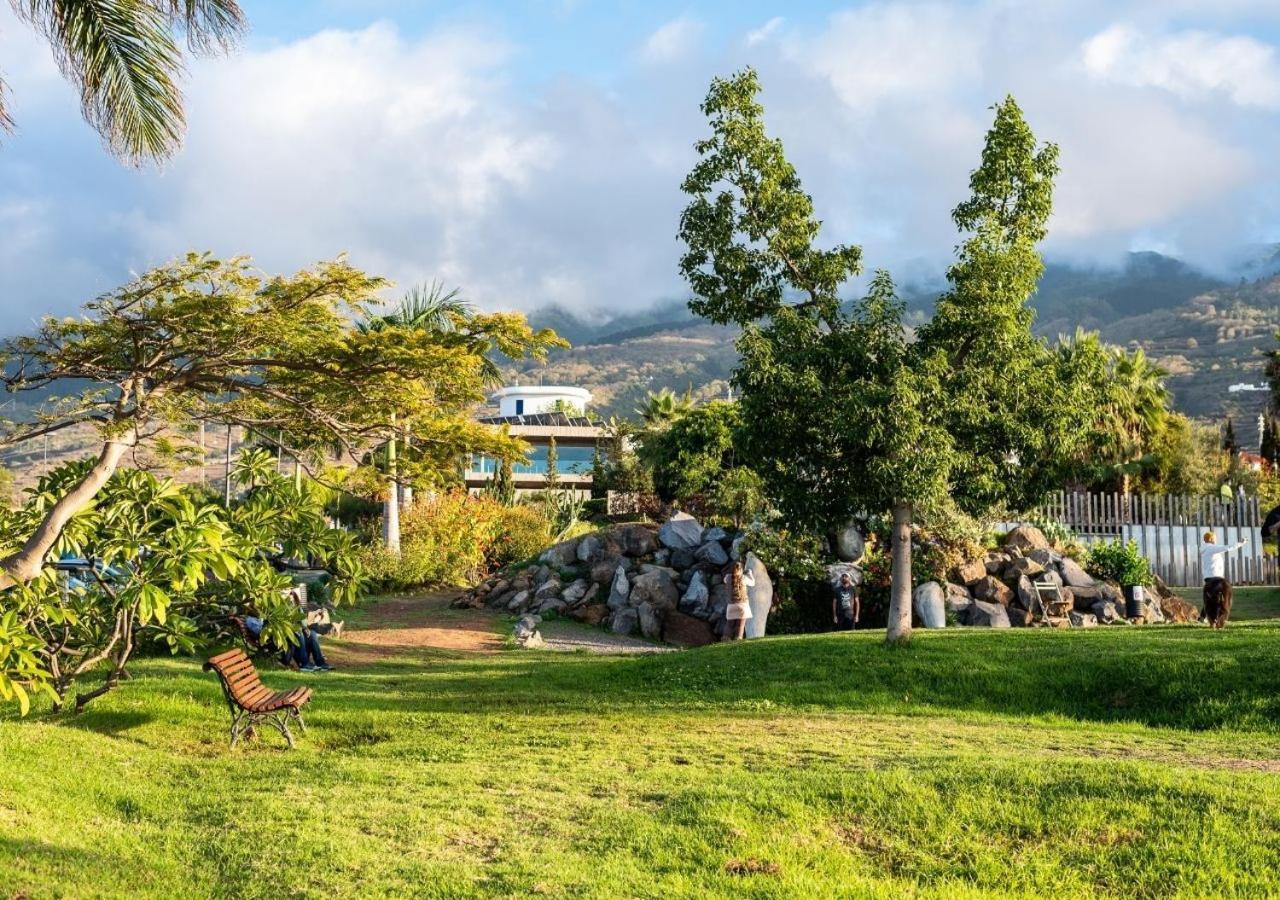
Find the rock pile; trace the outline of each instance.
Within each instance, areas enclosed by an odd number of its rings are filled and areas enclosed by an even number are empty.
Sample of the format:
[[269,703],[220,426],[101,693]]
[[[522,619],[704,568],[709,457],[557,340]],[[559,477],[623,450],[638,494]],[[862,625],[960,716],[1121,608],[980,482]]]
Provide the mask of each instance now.
[[[960,625],[1004,628],[1043,625],[1054,627],[1092,627],[1102,624],[1133,624],[1195,621],[1199,614],[1194,607],[1172,594],[1159,580],[1145,589],[1146,598],[1141,616],[1127,618],[1124,594],[1118,585],[1093,579],[1078,562],[1053,550],[1041,530],[1031,526],[1019,526],[1007,535],[1001,550],[988,552],[984,558],[969,561],[950,571],[947,583],[926,582],[916,588],[912,599],[917,619],[925,627],[942,627],[950,614]],[[1056,590],[1038,591],[1037,585],[1052,585]]]
[[622,525],[553,545],[540,555],[536,564],[488,579],[453,602],[458,607],[503,609],[517,614],[538,616],[554,613],[593,625],[602,625],[620,634],[640,634],[647,638],[689,646],[705,645],[722,637],[726,630],[724,614],[729,601],[728,566],[741,557],[745,568],[754,576],[755,586],[748,589],[754,618],[748,622],[747,637],[763,635],[772,599],[772,586],[764,565],[751,553],[742,554],[742,538],[717,527],[704,528],[692,517],[679,512],[659,528],[638,524]]

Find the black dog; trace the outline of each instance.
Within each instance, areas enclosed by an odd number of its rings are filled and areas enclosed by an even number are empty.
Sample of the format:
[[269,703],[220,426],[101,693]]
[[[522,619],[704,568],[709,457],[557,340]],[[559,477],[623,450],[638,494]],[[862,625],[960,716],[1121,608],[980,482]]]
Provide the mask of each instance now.
[[1232,603],[1232,585],[1224,578],[1216,577],[1205,579],[1203,593],[1204,604],[1203,619],[1216,629],[1220,629],[1224,627],[1229,617]]

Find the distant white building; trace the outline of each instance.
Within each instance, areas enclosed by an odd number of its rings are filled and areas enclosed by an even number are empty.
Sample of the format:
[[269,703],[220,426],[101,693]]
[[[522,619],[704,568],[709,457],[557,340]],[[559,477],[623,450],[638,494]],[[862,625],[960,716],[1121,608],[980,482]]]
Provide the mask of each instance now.
[[[524,439],[530,445],[528,461],[512,466],[517,492],[535,491],[544,487],[549,465],[550,442],[554,437],[557,447],[557,473],[562,487],[585,496],[590,493],[592,482],[592,462],[604,432],[585,413],[593,395],[579,386],[506,386],[492,396],[498,407],[499,415],[480,417],[480,422],[498,427],[506,427],[512,436]],[[500,464],[493,458],[478,454],[470,457],[464,478],[469,489],[480,490],[492,480]]]
[[1264,383],[1260,384],[1246,383],[1236,383],[1228,387],[1229,393],[1250,392],[1264,392],[1269,390],[1269,386]]
[[499,416],[504,417],[522,416],[550,412],[558,408],[570,407],[580,414],[587,409],[592,396],[589,390],[572,386],[523,386],[517,385],[503,388],[494,394],[494,400],[499,404]]

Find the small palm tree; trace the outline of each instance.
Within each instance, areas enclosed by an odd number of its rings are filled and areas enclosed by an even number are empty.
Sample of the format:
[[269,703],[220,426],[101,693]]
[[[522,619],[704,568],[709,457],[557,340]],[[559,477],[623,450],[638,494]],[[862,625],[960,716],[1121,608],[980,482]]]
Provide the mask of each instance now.
[[634,410],[643,420],[647,428],[664,428],[688,413],[694,406],[691,389],[687,389],[683,394],[677,395],[667,387],[656,393],[649,392],[643,405]]
[[[176,36],[183,33],[191,53],[226,51],[238,41],[246,21],[236,0],[9,0],[17,15],[41,32],[49,42],[61,71],[79,90],[84,117],[100,133],[112,154],[133,164],[167,159],[180,147],[185,126],[183,99],[179,83],[184,67]],[[0,82],[0,128],[10,129],[13,125],[6,108],[4,84]]]

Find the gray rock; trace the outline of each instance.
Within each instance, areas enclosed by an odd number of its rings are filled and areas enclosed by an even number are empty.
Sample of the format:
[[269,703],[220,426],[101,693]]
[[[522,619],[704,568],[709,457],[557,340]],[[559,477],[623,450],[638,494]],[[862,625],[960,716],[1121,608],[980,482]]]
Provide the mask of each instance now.
[[740,559],[743,552],[743,548],[745,543],[745,536],[740,535],[731,542],[729,554],[731,560],[736,561]]
[[1027,558],[1035,561],[1045,568],[1049,569],[1056,566],[1062,559],[1062,555],[1051,549],[1035,549],[1026,554]]
[[855,562],[861,559],[865,548],[865,542],[862,534],[855,522],[851,521],[835,533],[833,542],[836,558],[844,562]]
[[1037,550],[1043,550],[1051,548],[1049,542],[1041,530],[1035,526],[1027,525],[1020,525],[1009,532],[1004,541],[1004,546],[1015,548],[1026,553]]
[[667,551],[667,563],[672,569],[681,570],[687,569],[693,566],[695,562],[695,556],[693,551],[685,549]]
[[583,600],[589,587],[593,586],[585,579],[578,579],[565,588],[561,595],[566,604],[571,605],[575,605]]
[[544,615],[549,613],[562,614],[568,609],[569,605],[566,601],[558,597],[553,596],[542,601],[538,609],[539,615]]
[[1123,591],[1117,586],[1107,582],[1097,582],[1097,587],[1103,599],[1110,601],[1118,607],[1123,607],[1125,601]]
[[650,563],[645,563],[639,567],[640,574],[648,574],[654,572],[659,572],[664,574],[674,581],[679,577],[679,573],[673,568]]
[[574,564],[578,560],[577,553],[579,539],[576,538],[561,542],[550,547],[539,556],[539,561],[554,567],[566,567]]
[[532,576],[532,584],[536,586],[540,586],[552,577],[552,571],[547,565],[543,564],[536,569]]
[[825,567],[828,583],[834,591],[839,583],[842,574],[848,574],[854,586],[860,585],[862,580],[862,574],[859,566],[851,562],[830,563]]
[[1080,566],[1073,560],[1068,557],[1063,557],[1058,565],[1065,584],[1073,588],[1078,587],[1092,587],[1095,583],[1093,578]]
[[955,617],[957,622],[964,623],[968,610],[973,603],[973,599],[968,590],[962,585],[949,582],[945,585],[945,603],[946,611]]
[[672,609],[677,607],[679,600],[679,594],[674,581],[666,570],[655,567],[652,571],[643,572],[634,579],[631,585],[630,604],[637,607],[646,602],[655,609]]
[[623,554],[630,557],[641,557],[655,552],[657,548],[657,541],[653,531],[642,525],[635,524],[618,527],[607,534],[606,539],[616,544]]
[[550,597],[559,595],[562,588],[561,582],[555,578],[549,578],[538,587],[534,594],[534,600],[540,602]]
[[590,579],[597,584],[608,584],[613,580],[615,572],[623,562],[623,558],[615,554],[610,554],[601,557],[599,561],[593,564],[590,571]]
[[1054,569],[1048,569],[1043,573],[1036,577],[1035,581],[1042,583],[1047,583],[1055,585],[1059,587],[1063,587],[1064,583],[1060,574]]
[[524,615],[515,624],[513,628],[513,636],[517,642],[524,646],[526,641],[532,636],[538,633],[538,626],[542,621],[540,616],[536,615]]
[[917,586],[913,593],[913,607],[923,627],[928,628],[944,628],[946,623],[945,608],[945,592],[941,585],[936,582],[930,581]]
[[694,555],[696,559],[713,566],[725,566],[729,561],[728,554],[718,541],[709,541],[700,546]]
[[629,607],[615,611],[609,628],[615,633],[625,635],[633,634],[637,630],[639,618],[636,609]]
[[1099,624],[1117,624],[1125,621],[1115,605],[1115,603],[1109,600],[1099,600],[1093,604],[1091,611]]
[[662,632],[662,621],[661,614],[649,602],[643,602],[636,609],[640,631],[644,637],[653,640],[660,639]]
[[710,590],[710,596],[711,618],[723,620],[730,598],[730,590],[727,584],[722,581],[712,586]]
[[754,577],[755,585],[747,587],[748,601],[753,617],[747,620],[744,637],[749,638],[765,637],[768,616],[772,609],[773,595],[773,586],[765,566],[753,553],[748,552],[743,562],[744,570],[751,573]]
[[672,555],[671,551],[663,547],[653,554],[653,562],[658,565],[664,566],[668,566],[672,565],[671,557]]
[[1019,575],[1013,586],[1015,593],[1015,600],[1023,609],[1032,611],[1037,609],[1039,596],[1031,580],[1025,575]]
[[712,526],[704,529],[701,538],[702,543],[713,541],[723,542],[728,540],[728,533],[722,528],[718,526]]
[[1074,608],[1083,612],[1091,612],[1093,604],[1103,598],[1102,591],[1096,586],[1088,587],[1074,587],[1069,589],[1072,595]]
[[585,605],[594,602],[601,590],[601,585],[596,583],[591,583],[588,587],[584,595],[578,603],[572,604],[575,606]]
[[975,599],[968,608],[966,613],[965,624],[978,627],[1010,628],[1011,626],[1006,609],[1003,605]]
[[1092,613],[1088,613],[1072,610],[1067,616],[1070,627],[1077,628],[1083,628],[1094,627],[1098,624],[1097,619]]
[[702,527],[694,517],[682,512],[676,512],[660,529],[658,535],[658,542],[669,549],[694,550],[699,544],[702,533]]
[[619,565],[615,571],[614,577],[611,583],[610,593],[607,602],[610,609],[619,610],[628,606],[631,586],[623,566]]
[[597,535],[591,534],[581,538],[576,551],[576,557],[580,562],[589,564],[596,562],[604,551],[603,541]]
[[531,594],[527,589],[519,592],[508,602],[507,607],[510,611],[515,612],[521,611],[527,607],[531,600]]
[[683,612],[701,618],[707,618],[711,612],[710,605],[710,591],[701,571],[695,571],[692,578],[679,603],[679,609]]

